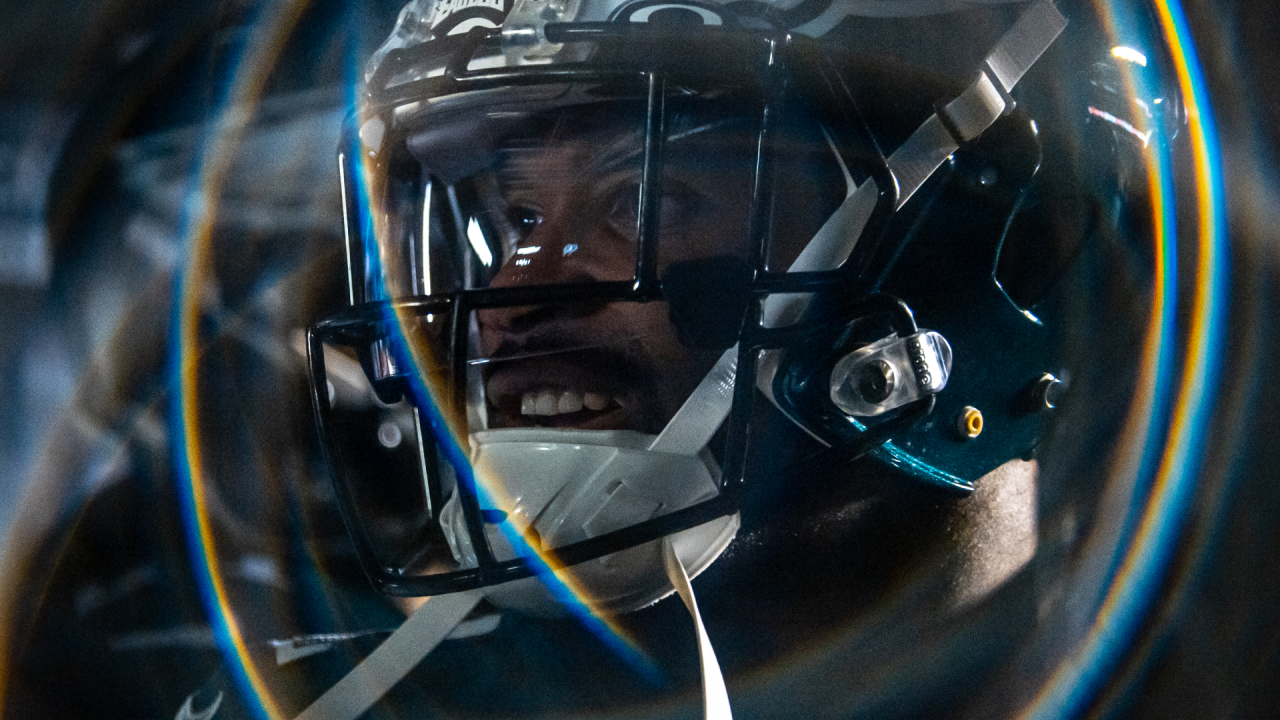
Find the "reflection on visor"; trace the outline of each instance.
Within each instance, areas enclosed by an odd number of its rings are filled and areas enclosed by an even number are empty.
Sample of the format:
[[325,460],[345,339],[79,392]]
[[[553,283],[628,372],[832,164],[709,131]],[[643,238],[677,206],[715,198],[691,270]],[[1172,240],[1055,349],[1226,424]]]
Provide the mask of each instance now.
[[[467,365],[478,365],[507,362],[542,356],[604,348],[604,344],[589,344],[587,345],[579,345],[558,349],[525,352],[499,356],[493,356],[468,360]],[[641,336],[634,336],[623,342],[628,342],[642,340]]]
[[[730,255],[745,259],[759,162],[762,102],[752,91],[736,96],[682,88],[666,101],[660,180],[655,186],[651,219],[641,218],[647,114],[644,86],[563,84],[466,92],[402,106],[369,168],[376,267],[370,270],[382,276],[371,299],[392,299],[469,289],[634,280],[637,265],[638,237],[643,220],[656,227],[658,269],[711,256]],[[794,256],[844,195],[846,170],[821,125],[811,119],[774,128],[780,158],[776,227],[786,234],[771,243],[781,256]]]

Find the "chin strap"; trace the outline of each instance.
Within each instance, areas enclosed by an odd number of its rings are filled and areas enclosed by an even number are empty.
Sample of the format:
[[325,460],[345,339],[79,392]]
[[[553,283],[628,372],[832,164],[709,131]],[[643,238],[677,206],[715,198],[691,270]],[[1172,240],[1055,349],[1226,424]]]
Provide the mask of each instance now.
[[731,720],[732,716],[727,693],[722,674],[713,648],[701,618],[687,573],[675,551],[671,542],[669,538],[663,540],[664,564],[668,578],[684,603],[693,619],[698,639],[700,665],[701,669],[704,704],[704,717],[708,720]]
[[694,456],[702,450],[728,414],[731,408],[739,345],[733,344],[719,359],[648,448],[651,451]]
[[[899,187],[895,210],[901,208],[950,155],[990,127],[1001,115],[1012,111],[1016,103],[1008,93],[1066,27],[1067,21],[1051,0],[1040,0],[1031,5],[997,43],[983,63],[981,74],[956,98],[938,109],[888,158],[889,169]],[[714,434],[731,409],[738,348],[736,344],[723,355],[662,432],[655,444],[668,443],[679,449],[668,452],[696,452]],[[788,272],[811,272],[838,268],[848,259],[876,205],[879,189],[872,179],[855,188],[851,186],[845,200],[815,234],[790,267]],[[803,293],[772,294],[764,299],[761,319],[765,327],[784,327],[800,320],[809,306],[810,296]],[[772,398],[771,382],[779,356],[771,351],[762,359],[759,377],[762,392]]]
[[479,591],[466,591],[431,597],[411,614],[403,624],[358,665],[300,714],[295,720],[353,720],[362,715],[432,651],[473,610],[483,597]]
[[[1066,26],[1067,21],[1050,0],[1040,0],[1028,8],[1001,38],[985,59],[978,77],[955,99],[942,106],[919,127],[886,161],[898,187],[895,210],[900,209],[948,157],[963,144],[977,138],[1002,115],[1013,111],[1016,103],[1009,94],[1020,79],[1049,47]],[[875,207],[879,189],[873,179],[855,188],[850,187],[847,197],[806,246],[790,268],[789,272],[823,271],[838,268],[850,255]],[[771,295],[765,302],[764,323],[770,326],[784,326],[798,320],[805,303],[793,302],[804,295]]]
[[1065,28],[1068,22],[1050,0],[1040,0],[1028,8],[1002,37],[984,61],[980,74],[958,97],[943,106],[913,133],[888,159],[888,165],[898,184],[898,197],[895,209],[902,207],[944,161],[963,144],[978,137],[1002,115],[1013,111],[1016,103],[1009,94],[1016,84]]
[[[295,720],[354,720],[366,712],[446,638],[476,606],[483,596],[478,590],[431,597],[416,609],[403,624],[358,665],[301,713]],[[668,537],[662,543],[665,568],[668,578],[690,613],[697,632],[706,720],[731,720],[732,716],[722,673],[699,612],[689,578]],[[190,713],[191,697],[183,709]]]

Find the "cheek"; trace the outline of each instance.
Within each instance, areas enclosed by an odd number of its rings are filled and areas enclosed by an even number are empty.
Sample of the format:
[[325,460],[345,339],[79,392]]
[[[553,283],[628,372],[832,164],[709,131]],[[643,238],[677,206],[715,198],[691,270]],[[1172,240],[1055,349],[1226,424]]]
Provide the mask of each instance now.
[[[713,158],[705,158],[707,168],[682,167],[670,170],[666,180],[677,206],[664,221],[660,237],[659,262],[664,265],[701,258],[726,255],[745,257],[748,251],[748,237],[754,181],[750,166],[731,163]],[[667,216],[667,208],[664,203],[663,214]]]
[[731,206],[721,205],[711,212],[694,219],[683,226],[663,233],[660,240],[660,265],[666,266],[673,263],[717,256],[729,255],[745,258],[748,254],[748,221],[750,206],[748,201]]
[[648,303],[638,307],[639,311],[632,321],[635,328],[644,334],[643,344],[659,390],[667,404],[674,404],[667,409],[673,413],[719,358],[720,352],[690,349],[679,341],[675,328],[670,322],[666,303]]

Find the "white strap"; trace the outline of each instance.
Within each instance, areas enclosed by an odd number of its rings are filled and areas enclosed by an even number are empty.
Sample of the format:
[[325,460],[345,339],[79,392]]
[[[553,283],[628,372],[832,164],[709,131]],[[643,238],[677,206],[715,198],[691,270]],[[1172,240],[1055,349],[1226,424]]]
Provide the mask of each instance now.
[[732,404],[734,377],[735,379],[738,348],[736,343],[724,353],[649,447],[651,451],[688,455],[695,455],[705,446],[729,412]]
[[[851,192],[817,232],[789,268],[788,272],[803,272],[822,271],[837,268],[849,257],[876,205],[877,191],[875,181],[868,180]],[[762,322],[767,327],[784,327],[798,322],[808,306],[809,293],[773,294],[766,297],[762,310]]]
[[478,591],[467,591],[432,597],[416,609],[403,624],[358,665],[299,715],[296,720],[354,720],[369,709],[444,639],[475,607],[484,596]]
[[668,577],[676,591],[682,599],[694,622],[699,644],[699,654],[702,677],[704,704],[704,713],[706,720],[731,720],[732,716],[727,693],[721,671],[713,648],[701,618],[687,573],[675,551],[670,538],[665,538],[663,544],[664,563]]
[[1026,10],[988,56],[986,62],[987,68],[1000,83],[1005,92],[1009,92],[1052,43],[1067,25],[1067,21],[1050,0],[1041,0]]
[[888,165],[899,185],[897,208],[901,207],[933,173],[961,144],[977,137],[995,122],[1001,114],[1012,110],[1013,103],[1008,93],[1064,29],[1067,21],[1050,0],[1039,0],[1026,10],[986,57],[980,76],[956,98],[922,124],[889,158]]
[[[731,410],[738,349],[736,344],[725,352],[653,442],[649,449],[655,451],[692,455],[703,448]],[[875,182],[865,182],[862,186],[852,191],[818,231],[789,268],[790,272],[814,271],[837,267],[849,256],[876,204]],[[808,294],[773,294],[766,298],[762,310],[762,320],[767,327],[785,326],[798,320],[808,305]]]

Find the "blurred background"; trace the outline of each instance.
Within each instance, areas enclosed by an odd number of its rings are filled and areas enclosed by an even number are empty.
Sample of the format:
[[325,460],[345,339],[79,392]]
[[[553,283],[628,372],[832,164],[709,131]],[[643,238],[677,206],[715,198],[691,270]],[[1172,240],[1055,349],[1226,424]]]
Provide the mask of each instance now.
[[[299,329],[340,300],[341,205],[333,152],[355,74],[390,30],[399,9],[398,0],[316,0],[304,3],[277,46],[251,47],[254,21],[275,7],[251,0],[6,0],[0,22],[0,528],[5,529],[7,583],[38,575],[43,538],[120,479],[138,475],[138,463],[168,463],[171,359],[168,348],[175,279],[194,229],[209,233],[217,281],[201,291],[221,334],[234,339],[217,361],[254,370],[237,376],[290,391],[264,394],[246,386],[221,388],[218,397],[277,398],[223,413],[207,405],[210,421],[264,427],[259,442],[310,444]],[[1280,575],[1271,559],[1280,544],[1280,459],[1273,436],[1280,427],[1280,392],[1270,386],[1276,370],[1280,183],[1280,15],[1269,0],[1183,0],[1218,123],[1229,207],[1231,300],[1221,406],[1205,433],[1213,442],[1157,601],[1092,707],[1095,714],[1150,717],[1280,717]],[[227,106],[232,71],[245,52],[274,52],[240,132],[232,157],[209,156],[213,118]],[[323,487],[286,481],[311,472],[305,454],[271,460],[285,493],[264,505],[261,495],[227,496],[229,521],[289,504],[291,493],[325,493]],[[267,555],[245,553],[236,572],[267,586],[284,583]],[[207,227],[194,222],[216,201],[216,219]],[[83,594],[78,612],[91,612],[95,596]],[[341,529],[314,521],[341,544]]]

